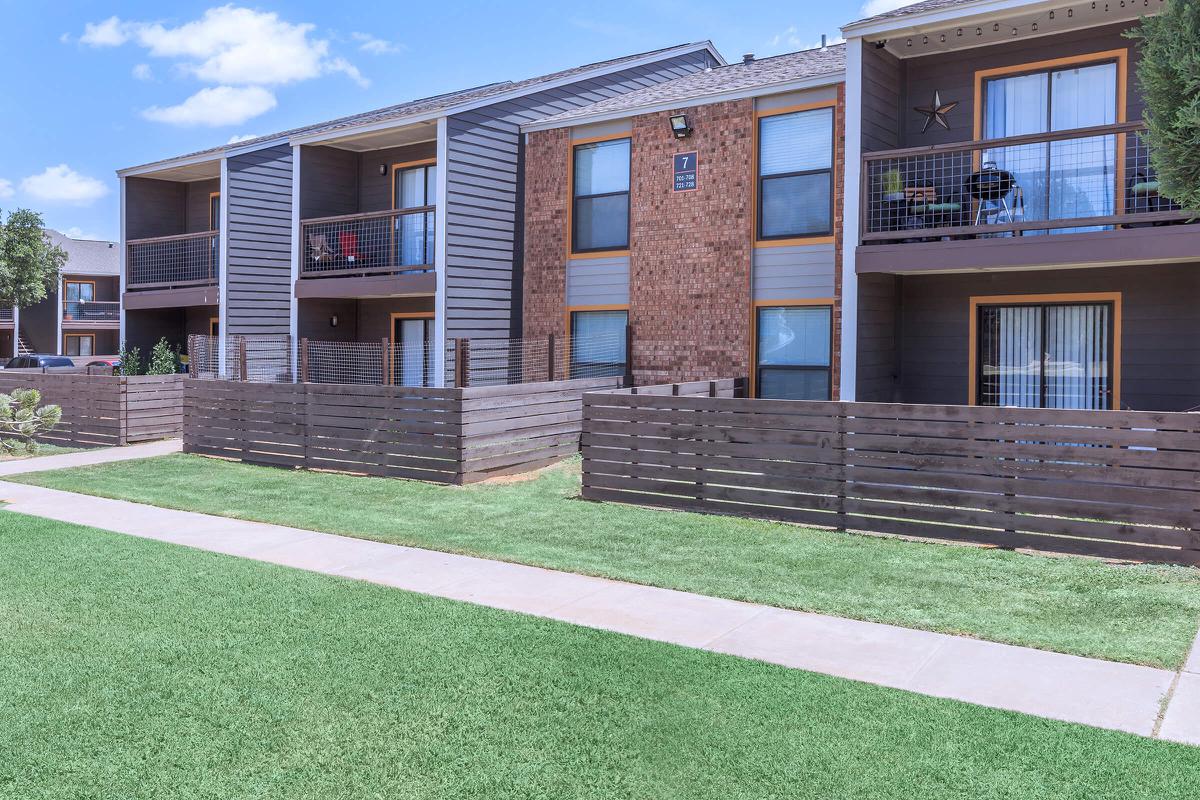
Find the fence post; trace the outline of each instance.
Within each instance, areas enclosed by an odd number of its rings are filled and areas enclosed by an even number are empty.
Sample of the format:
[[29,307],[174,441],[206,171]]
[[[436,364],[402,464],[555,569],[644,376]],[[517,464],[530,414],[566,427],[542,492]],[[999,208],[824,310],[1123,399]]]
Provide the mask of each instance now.
[[456,388],[467,388],[469,385],[469,339],[463,338],[455,338],[455,352]]
[[548,336],[547,365],[547,380],[551,382],[555,380],[555,372],[556,350],[555,334],[552,331]]
[[239,338],[239,358],[240,380],[244,381],[248,381],[248,370],[247,345],[245,337]]
[[386,336],[381,339],[381,385],[389,385],[391,382],[389,375],[390,369],[390,355],[389,340]]
[[633,346],[634,342],[633,329],[628,323],[625,327],[625,364],[624,385],[630,387],[634,385],[633,361]]

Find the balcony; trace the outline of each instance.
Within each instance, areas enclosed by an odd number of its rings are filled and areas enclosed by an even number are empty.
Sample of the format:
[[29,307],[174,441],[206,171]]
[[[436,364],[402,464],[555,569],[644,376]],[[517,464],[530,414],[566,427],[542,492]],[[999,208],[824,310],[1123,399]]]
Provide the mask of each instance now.
[[197,233],[132,240],[127,242],[126,290],[170,289],[214,285],[219,281],[219,234],[216,230]]
[[116,301],[63,301],[62,327],[67,328],[77,327],[81,328],[112,327],[118,325],[120,320],[120,303]]
[[0,328],[7,328],[12,327],[14,320],[14,309],[10,306],[5,307],[0,307]]
[[861,240],[856,263],[857,272],[927,272],[984,269],[1103,265],[1145,260],[1176,260],[1196,251],[1195,230],[1173,228],[1191,217],[1160,193],[1144,137],[1145,123],[1135,122],[970,142],[867,153],[863,160]]
[[296,293],[301,298],[321,297],[336,298],[433,294],[435,290],[434,257],[435,206],[425,206],[420,208],[351,214],[302,220],[303,253]]

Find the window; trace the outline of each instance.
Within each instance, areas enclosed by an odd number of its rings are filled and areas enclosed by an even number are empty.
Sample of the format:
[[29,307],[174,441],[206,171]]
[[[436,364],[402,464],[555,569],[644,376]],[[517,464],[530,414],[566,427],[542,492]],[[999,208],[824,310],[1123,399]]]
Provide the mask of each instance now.
[[573,150],[572,251],[576,253],[626,249],[629,245],[630,189],[630,139],[626,138],[576,145]]
[[570,316],[570,378],[622,376],[626,373],[626,331],[629,313],[625,310],[573,311]]
[[219,317],[211,317],[209,320],[209,324],[210,336],[217,337],[220,332],[220,324]]
[[757,308],[756,317],[756,388],[758,397],[770,399],[827,400],[831,399],[832,308],[828,306],[778,306]]
[[408,166],[396,165],[393,169],[393,209],[400,210],[431,209],[426,211],[403,214],[395,218],[393,234],[394,250],[394,262],[396,266],[423,266],[432,264],[434,259],[435,213],[431,208],[437,204],[437,166],[433,162]]
[[[1118,121],[1118,63],[1110,62],[987,79],[983,84],[983,138],[995,138],[1042,133],[1113,124]],[[1110,135],[987,149],[981,159],[1013,174],[1022,191],[1025,219],[1040,220],[1103,216],[1115,214],[1117,136]],[[1053,231],[1059,233],[1087,230],[1078,228]],[[1035,235],[1049,232],[1027,232]]]
[[758,133],[758,238],[763,240],[825,235],[832,233],[832,211],[833,181],[832,176],[834,111],[831,107],[760,117]]
[[216,193],[210,193],[209,198],[209,230],[218,230],[220,225],[220,192]]
[[980,305],[978,309],[977,398],[978,405],[1077,409],[1107,409],[1113,407],[1114,304],[1107,302],[1094,303],[1053,303],[1010,305]]
[[94,355],[94,335],[88,334],[67,334],[65,337],[65,356],[85,357]]
[[63,288],[63,320],[83,320],[87,311],[86,304],[95,300],[95,283],[90,281],[64,281]]
[[392,383],[400,386],[419,387],[432,385],[433,364],[432,360],[433,348],[429,346],[433,336],[433,317],[409,317],[401,315],[393,315],[392,320],[393,363],[391,368],[393,373]]

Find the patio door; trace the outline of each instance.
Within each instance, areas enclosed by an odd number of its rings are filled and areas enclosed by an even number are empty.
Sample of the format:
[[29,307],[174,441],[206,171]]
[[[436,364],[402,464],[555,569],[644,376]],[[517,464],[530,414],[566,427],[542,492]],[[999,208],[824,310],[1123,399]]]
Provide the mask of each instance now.
[[[1117,150],[1117,136],[1106,135],[985,150],[981,159],[1013,174],[1023,196],[1025,217],[1028,221],[1106,216],[1115,213]],[[1118,63],[1110,62],[1085,66],[1035,72],[987,80],[983,88],[983,137],[987,139],[1063,131],[1117,123]],[[1072,230],[1098,230],[1094,227]]]
[[395,218],[393,234],[394,266],[421,266],[432,265],[434,258],[434,238],[435,234],[434,215],[433,210],[421,211],[416,210],[436,206],[437,178],[437,165],[431,162],[424,162],[411,165],[398,165],[394,166],[393,209],[413,211]]
[[978,405],[1095,410],[1113,408],[1114,342],[1114,307],[1111,302],[1069,304],[985,305],[978,307],[978,365],[976,401]]
[[400,316],[394,316],[392,320],[393,329],[392,334],[393,351],[392,360],[392,383],[399,386],[419,387],[432,385],[432,357],[433,319],[429,317],[416,318]]

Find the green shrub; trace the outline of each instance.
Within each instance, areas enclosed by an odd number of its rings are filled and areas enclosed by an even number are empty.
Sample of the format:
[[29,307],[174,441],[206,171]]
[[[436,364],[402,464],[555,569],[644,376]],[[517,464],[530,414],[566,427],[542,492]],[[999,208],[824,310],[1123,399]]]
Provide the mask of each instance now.
[[135,376],[140,374],[141,362],[141,358],[140,349],[135,346],[130,348],[127,344],[123,343],[118,354],[120,365],[116,368],[115,373],[120,376]]
[[55,428],[61,421],[62,411],[58,405],[41,405],[41,393],[35,389],[15,389],[11,394],[0,394],[0,448],[5,453],[11,455],[18,453],[37,454],[39,446],[37,439]]
[[145,374],[152,375],[169,375],[178,372],[179,357],[177,352],[164,337],[153,347],[150,357],[150,362]]

